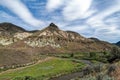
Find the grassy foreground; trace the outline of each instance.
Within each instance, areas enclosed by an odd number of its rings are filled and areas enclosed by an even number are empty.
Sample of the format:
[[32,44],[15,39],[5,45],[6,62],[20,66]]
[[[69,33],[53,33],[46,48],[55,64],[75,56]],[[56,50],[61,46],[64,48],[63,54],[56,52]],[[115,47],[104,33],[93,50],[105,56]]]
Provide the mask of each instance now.
[[79,68],[81,68],[85,66],[83,63],[76,63],[70,60],[61,59],[57,58],[52,58],[54,59],[51,59],[47,61],[40,63],[30,67],[25,68],[21,70],[14,71],[8,72],[1,74],[0,75],[0,80],[24,80],[19,78],[22,78],[26,76],[30,76],[34,78],[36,78],[40,80],[44,80],[43,79],[45,80],[46,76],[48,79],[49,77],[58,75],[68,73],[75,70]]

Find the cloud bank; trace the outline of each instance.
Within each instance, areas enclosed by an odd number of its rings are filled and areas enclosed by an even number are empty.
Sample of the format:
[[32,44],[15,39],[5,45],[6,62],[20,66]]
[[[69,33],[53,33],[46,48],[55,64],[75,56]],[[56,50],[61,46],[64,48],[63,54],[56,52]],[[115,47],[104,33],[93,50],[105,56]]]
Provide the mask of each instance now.
[[73,21],[73,20],[85,18],[90,16],[92,12],[87,13],[87,12],[91,5],[92,1],[93,0],[71,0],[66,4],[68,5],[65,5],[64,9],[63,7],[63,15],[66,20]]
[[27,6],[24,5],[21,1],[22,0],[0,0],[0,5],[1,5],[9,9],[10,10],[15,14],[21,19],[27,23],[33,26],[39,26],[44,23],[43,22],[43,21],[36,19],[31,13],[27,7]]
[[47,0],[47,2],[46,9],[51,12],[59,8],[64,4],[64,0]]

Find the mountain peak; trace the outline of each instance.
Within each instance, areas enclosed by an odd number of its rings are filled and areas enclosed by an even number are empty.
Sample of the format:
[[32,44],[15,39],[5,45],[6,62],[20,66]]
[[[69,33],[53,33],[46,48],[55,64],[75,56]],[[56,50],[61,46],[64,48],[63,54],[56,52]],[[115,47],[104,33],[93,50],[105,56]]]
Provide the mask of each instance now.
[[58,27],[53,23],[50,23],[49,27],[50,26]]
[[49,23],[51,24],[47,27],[50,29],[54,29],[52,30],[59,29],[58,26],[53,23]]

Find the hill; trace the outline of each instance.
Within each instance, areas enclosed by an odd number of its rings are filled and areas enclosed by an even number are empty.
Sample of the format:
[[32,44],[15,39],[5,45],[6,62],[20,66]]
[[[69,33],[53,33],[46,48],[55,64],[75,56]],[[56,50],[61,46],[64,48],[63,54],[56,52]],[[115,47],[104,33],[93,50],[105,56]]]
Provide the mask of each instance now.
[[24,39],[24,42],[28,45],[32,47],[35,47],[42,48],[42,51],[40,51],[44,53],[44,48],[48,47],[47,48],[48,50],[51,49],[55,51],[51,52],[51,53],[55,52],[53,53],[62,53],[61,51],[69,53],[71,52],[75,53],[73,52],[88,52],[93,51],[98,52],[108,50],[110,50],[112,46],[113,45],[109,43],[104,41],[99,41],[101,40],[97,41],[89,38],[86,38],[75,32],[71,31],[64,31],[59,29],[58,26],[53,23],[50,24],[50,25],[42,30],[38,31],[32,35]]
[[113,45],[110,43],[103,41],[101,41],[97,39],[90,38],[86,38],[81,35],[78,33],[71,31],[64,31],[60,29],[59,28],[58,26],[53,23],[52,23],[47,27],[41,30],[31,31],[27,31],[18,26],[15,25],[10,23],[1,23],[0,26],[0,55],[1,59],[0,60],[0,65],[3,65],[1,66],[8,64],[10,65],[15,64],[19,64],[23,63],[23,64],[32,60],[34,60],[41,54],[50,54],[57,53],[55,54],[62,53],[70,53],[87,52],[99,52],[110,51]]
[[0,44],[3,45],[9,45],[15,42],[17,42],[17,41],[22,39],[30,35],[30,33],[22,28],[11,23],[1,23],[0,26]]

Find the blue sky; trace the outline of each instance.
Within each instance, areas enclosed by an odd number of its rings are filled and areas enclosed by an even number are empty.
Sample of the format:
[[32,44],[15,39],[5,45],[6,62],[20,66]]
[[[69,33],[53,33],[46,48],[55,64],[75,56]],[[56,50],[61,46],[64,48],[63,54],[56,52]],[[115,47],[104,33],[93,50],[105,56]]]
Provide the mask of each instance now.
[[120,0],[0,0],[0,22],[10,22],[17,25],[29,30],[41,29],[47,26],[52,22],[53,22],[61,28],[59,29],[66,30],[70,30],[75,31],[86,37],[95,37],[105,41],[114,42],[120,41]]

